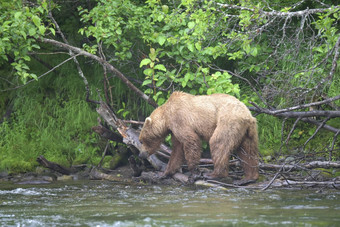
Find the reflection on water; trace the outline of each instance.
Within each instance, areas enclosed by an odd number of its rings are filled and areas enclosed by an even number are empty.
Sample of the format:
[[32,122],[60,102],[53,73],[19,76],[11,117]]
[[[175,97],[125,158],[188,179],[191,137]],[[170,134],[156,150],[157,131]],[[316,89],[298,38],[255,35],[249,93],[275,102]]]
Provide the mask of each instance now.
[[232,189],[225,191],[209,188],[202,188],[163,186],[141,186],[127,185],[98,181],[74,182],[61,184],[33,186],[15,185],[0,185],[0,226],[245,226],[249,225],[256,226],[274,225],[297,226],[335,226],[340,224],[340,191],[327,191],[323,193],[316,193],[311,190],[275,190],[263,192],[239,189]]

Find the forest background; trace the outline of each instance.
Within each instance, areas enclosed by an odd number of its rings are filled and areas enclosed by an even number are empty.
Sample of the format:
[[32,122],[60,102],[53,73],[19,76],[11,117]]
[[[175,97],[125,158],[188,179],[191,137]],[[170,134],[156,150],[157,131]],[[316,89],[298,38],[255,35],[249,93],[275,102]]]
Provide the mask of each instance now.
[[[335,0],[316,1],[302,0],[250,0],[210,1],[178,0],[170,1],[150,0],[144,1],[122,0],[59,0],[15,1],[0,0],[0,171],[16,172],[33,171],[38,164],[35,159],[42,154],[49,160],[68,166],[85,163],[97,165],[108,142],[91,129],[98,124],[96,108],[100,100],[109,104],[119,118],[143,121],[157,105],[164,103],[173,90],[179,90],[194,94],[224,93],[234,95],[250,107],[258,121],[261,160],[265,162],[321,160],[338,161],[339,157],[340,142],[338,138],[340,131],[340,97],[339,48],[340,44],[339,5]],[[112,158],[124,145],[111,141],[109,146],[110,152],[103,164],[108,166]]]

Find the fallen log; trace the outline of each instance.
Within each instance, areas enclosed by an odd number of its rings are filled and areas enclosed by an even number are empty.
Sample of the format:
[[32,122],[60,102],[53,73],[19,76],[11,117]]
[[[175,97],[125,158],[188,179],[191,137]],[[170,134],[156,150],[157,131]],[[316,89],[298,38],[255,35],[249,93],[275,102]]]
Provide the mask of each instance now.
[[41,165],[45,167],[55,171],[62,174],[67,175],[73,174],[79,171],[74,168],[68,168],[53,162],[49,161],[43,156],[42,155],[37,158],[37,162]]
[[94,126],[93,125],[92,130],[98,134],[102,137],[109,140],[121,143],[123,142],[123,140],[121,136],[119,134],[115,133],[101,125],[97,125],[99,126]]

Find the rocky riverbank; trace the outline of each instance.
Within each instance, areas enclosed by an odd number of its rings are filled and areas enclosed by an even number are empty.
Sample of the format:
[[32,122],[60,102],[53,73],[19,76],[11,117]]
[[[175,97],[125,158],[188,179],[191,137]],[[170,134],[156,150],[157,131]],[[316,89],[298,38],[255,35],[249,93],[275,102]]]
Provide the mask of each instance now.
[[0,173],[0,183],[9,183],[21,185],[47,184],[65,181],[90,180],[100,180],[105,179],[105,176],[108,177],[110,176],[112,180],[122,181],[131,180],[132,176],[132,171],[129,166],[120,167],[115,170],[105,170],[104,172],[100,172],[96,170],[91,166],[85,166],[82,170],[70,175],[61,174],[52,170],[45,168],[41,167],[37,167],[34,172],[20,173],[9,173],[5,171]]

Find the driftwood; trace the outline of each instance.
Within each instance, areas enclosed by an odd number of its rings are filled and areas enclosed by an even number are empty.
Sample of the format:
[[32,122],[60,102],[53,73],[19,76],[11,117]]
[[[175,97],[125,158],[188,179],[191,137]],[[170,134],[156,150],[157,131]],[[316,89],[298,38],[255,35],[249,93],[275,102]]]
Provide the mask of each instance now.
[[[48,160],[43,156],[41,156],[37,158],[38,163],[44,167],[48,168],[58,173],[65,175],[75,175],[86,169],[87,165],[73,166],[69,168]],[[105,170],[99,167],[92,167],[90,171],[88,170],[86,174],[90,179],[95,180],[104,180],[120,182],[131,182],[133,181],[129,178],[124,178],[111,174],[105,173],[104,174]]]
[[277,170],[288,171],[298,171],[306,169],[325,168],[325,169],[334,168],[340,168],[340,162],[320,161],[312,161],[312,162],[301,164],[284,164],[280,165],[276,164],[270,164],[260,163],[260,169],[265,170],[269,170],[273,171]]
[[45,167],[60,173],[66,175],[68,175],[76,173],[78,170],[74,168],[68,168],[53,162],[47,160],[45,157],[41,155],[41,156],[37,158],[37,162],[41,165]]

